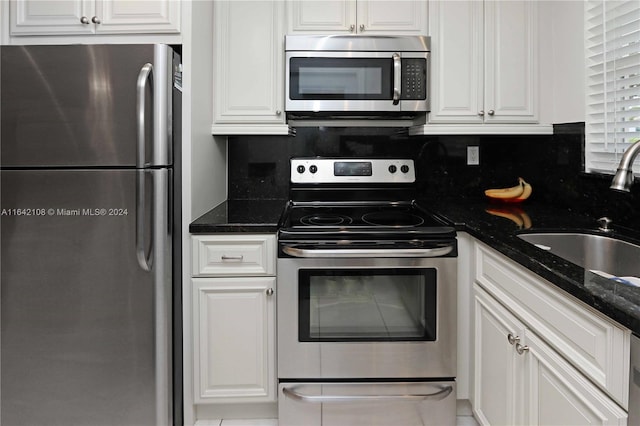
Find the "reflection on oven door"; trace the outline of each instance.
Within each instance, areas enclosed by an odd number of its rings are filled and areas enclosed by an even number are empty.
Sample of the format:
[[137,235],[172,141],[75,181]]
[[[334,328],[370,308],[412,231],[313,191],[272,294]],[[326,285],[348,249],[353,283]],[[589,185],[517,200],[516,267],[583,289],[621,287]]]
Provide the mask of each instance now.
[[291,382],[279,383],[279,426],[389,426],[417,426],[454,425],[456,420],[456,399],[455,382],[391,382],[387,383],[373,382],[347,383],[309,383]]

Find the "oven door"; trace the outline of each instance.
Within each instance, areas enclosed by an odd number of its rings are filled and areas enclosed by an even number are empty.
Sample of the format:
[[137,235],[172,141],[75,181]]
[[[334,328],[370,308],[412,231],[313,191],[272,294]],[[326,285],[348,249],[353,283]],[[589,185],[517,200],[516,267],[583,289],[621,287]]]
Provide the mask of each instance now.
[[428,111],[427,88],[428,52],[346,52],[286,52],[286,100],[285,105],[287,112],[399,112],[411,112]]
[[278,374],[281,379],[429,378],[451,378],[456,376],[456,257],[426,258],[346,258],[335,257],[331,258],[278,258]]

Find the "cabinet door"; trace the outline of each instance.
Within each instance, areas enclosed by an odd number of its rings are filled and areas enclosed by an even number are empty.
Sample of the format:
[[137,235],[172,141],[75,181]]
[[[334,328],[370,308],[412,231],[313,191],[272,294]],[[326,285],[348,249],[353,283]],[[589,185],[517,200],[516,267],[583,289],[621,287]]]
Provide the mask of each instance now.
[[[517,319],[476,285],[474,285],[475,291],[475,340],[474,344],[475,354],[475,380],[473,393],[474,401],[474,412],[481,424],[502,425],[510,425],[521,424],[521,413],[517,408],[520,404],[522,384],[523,367],[517,360],[518,355],[514,348],[517,339],[523,339],[524,327]],[[511,336],[513,344],[507,339]]]
[[175,33],[180,31],[180,1],[172,0],[138,0],[134,1],[126,0],[96,0],[96,15],[100,23],[96,25],[96,32],[101,33]]
[[627,413],[610,399],[535,334],[527,330],[525,340],[527,350],[520,355],[526,364],[525,395],[524,402],[525,423],[535,425],[621,425],[626,424]]
[[483,124],[482,112],[484,95],[483,64],[483,3],[475,0],[467,1],[438,1],[430,2],[429,25],[431,32],[431,111],[428,118],[431,123],[468,123]]
[[356,33],[356,0],[313,0],[309,1],[291,0],[286,2],[288,21],[288,33],[306,33],[321,34]]
[[90,23],[90,19],[95,16],[94,9],[95,4],[94,0],[10,0],[10,30],[12,35],[54,35],[77,34],[93,34],[96,25]]
[[275,363],[275,277],[256,277],[254,278],[237,278],[193,279],[194,342],[194,375],[195,399],[196,403],[219,402],[249,402],[272,401],[276,399]]
[[538,88],[537,11],[537,1],[488,1],[484,3],[485,13],[485,121],[493,123],[507,123],[511,122],[534,123],[538,121],[537,103]]
[[286,135],[285,116],[283,111],[284,95],[283,85],[284,15],[283,1],[215,1],[214,6],[214,24],[215,28],[214,55],[214,134],[267,134],[271,132],[270,125],[280,125]]
[[390,1],[368,0],[358,0],[357,5],[357,32],[361,34],[404,34],[427,35],[428,31],[427,1],[423,0],[404,0]]

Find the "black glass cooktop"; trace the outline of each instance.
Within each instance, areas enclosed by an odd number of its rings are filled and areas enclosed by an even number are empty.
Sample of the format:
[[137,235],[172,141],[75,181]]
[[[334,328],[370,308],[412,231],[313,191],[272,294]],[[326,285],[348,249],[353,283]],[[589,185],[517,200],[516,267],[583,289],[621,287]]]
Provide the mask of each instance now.
[[449,234],[453,229],[447,226],[430,214],[420,209],[411,202],[381,203],[377,202],[345,203],[298,203],[292,202],[287,207],[283,215],[280,228],[286,234],[304,233],[308,232],[319,233],[329,233],[333,232],[345,236],[350,233],[367,233],[371,234],[386,233],[408,233],[422,232],[430,234]]
[[441,222],[410,204],[396,205],[294,205],[290,207],[285,227],[390,227],[394,228],[403,227],[442,226]]

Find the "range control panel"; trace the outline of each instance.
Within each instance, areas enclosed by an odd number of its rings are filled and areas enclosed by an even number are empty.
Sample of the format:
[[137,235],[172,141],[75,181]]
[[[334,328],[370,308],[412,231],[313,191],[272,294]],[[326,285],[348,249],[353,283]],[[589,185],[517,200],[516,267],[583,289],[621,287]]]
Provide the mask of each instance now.
[[301,184],[320,183],[415,183],[415,171],[413,159],[372,159],[318,158],[292,158],[291,163],[291,183]]

